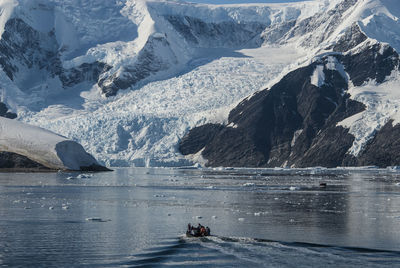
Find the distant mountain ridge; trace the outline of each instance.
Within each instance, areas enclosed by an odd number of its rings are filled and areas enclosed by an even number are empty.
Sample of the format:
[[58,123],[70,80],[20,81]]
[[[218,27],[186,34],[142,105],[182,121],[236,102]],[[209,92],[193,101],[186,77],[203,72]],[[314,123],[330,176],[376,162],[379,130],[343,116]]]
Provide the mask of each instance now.
[[[374,162],[363,154],[368,151],[377,155],[377,149],[367,149],[368,144],[382,144],[374,139],[381,130],[391,136],[390,123],[395,128],[400,117],[396,109],[399,98],[394,90],[398,85],[398,51],[400,47],[399,4],[394,0],[321,0],[284,4],[251,4],[218,6],[186,3],[182,1],[134,0],[111,1],[101,0],[83,2],[78,0],[5,0],[0,5],[0,94],[1,99],[20,120],[49,129],[78,141],[103,163],[114,166],[166,166],[187,165],[203,158],[210,165],[280,166],[339,165],[362,165]],[[330,162],[314,155],[331,146],[324,137],[342,140],[338,150],[333,150]],[[395,164],[396,155],[387,160],[382,160],[376,165]],[[225,155],[215,153],[226,147]],[[284,91],[289,100],[281,96]]]

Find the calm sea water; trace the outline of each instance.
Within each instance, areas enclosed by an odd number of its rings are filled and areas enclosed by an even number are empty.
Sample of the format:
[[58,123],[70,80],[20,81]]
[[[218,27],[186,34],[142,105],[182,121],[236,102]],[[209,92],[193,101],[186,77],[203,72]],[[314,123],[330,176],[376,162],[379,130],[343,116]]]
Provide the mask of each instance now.
[[[328,170],[320,169],[298,170],[248,170],[151,169],[138,168],[134,169],[118,169],[110,173],[0,174],[0,267],[220,267],[400,267],[400,172],[385,170]],[[187,238],[183,236],[188,222],[195,224],[201,223],[210,227],[213,236],[205,239]],[[327,187],[320,187],[320,183],[326,183]]]

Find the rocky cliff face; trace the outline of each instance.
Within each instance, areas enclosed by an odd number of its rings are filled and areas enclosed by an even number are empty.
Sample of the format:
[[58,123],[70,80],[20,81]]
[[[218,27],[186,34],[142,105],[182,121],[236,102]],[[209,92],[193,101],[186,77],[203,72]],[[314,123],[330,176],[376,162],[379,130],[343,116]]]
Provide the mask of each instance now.
[[0,117],[3,117],[11,119],[14,119],[18,116],[14,113],[10,112],[8,107],[4,103],[0,102]]

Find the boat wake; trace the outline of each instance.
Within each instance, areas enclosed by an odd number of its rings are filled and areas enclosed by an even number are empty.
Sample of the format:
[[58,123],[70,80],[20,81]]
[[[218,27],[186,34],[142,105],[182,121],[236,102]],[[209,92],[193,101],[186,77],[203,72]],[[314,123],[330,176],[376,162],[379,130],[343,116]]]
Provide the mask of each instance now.
[[400,266],[400,251],[390,251],[362,248],[340,247],[295,242],[291,243],[259,239],[230,237],[211,236],[198,238],[188,237],[183,235],[177,238],[173,238],[163,241],[160,245],[148,249],[141,253],[130,256],[129,260],[118,263],[111,264],[111,266],[138,267],[250,267],[360,267],[393,267]]

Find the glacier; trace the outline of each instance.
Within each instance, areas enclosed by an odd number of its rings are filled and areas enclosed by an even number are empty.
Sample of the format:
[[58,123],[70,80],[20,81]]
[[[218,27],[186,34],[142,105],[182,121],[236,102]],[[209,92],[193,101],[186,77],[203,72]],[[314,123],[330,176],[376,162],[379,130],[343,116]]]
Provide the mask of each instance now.
[[[329,48],[338,42],[355,23],[372,41],[386,42],[396,49],[400,49],[397,31],[399,10],[395,0],[365,0],[361,1],[339,0],[329,1],[321,0],[282,4],[265,4],[213,5],[188,3],[183,1],[105,0],[88,1],[72,0],[6,0],[1,3],[0,28],[1,40],[19,41],[14,35],[4,39],[11,21],[23,20],[21,24],[37,38],[38,49],[23,52],[24,57],[33,60],[26,62],[14,57],[0,71],[0,101],[5,103],[17,114],[19,120],[62,134],[80,143],[102,163],[111,166],[172,166],[193,164],[192,160],[184,157],[177,151],[177,144],[189,129],[207,123],[227,123],[228,112],[245,98],[260,90],[271,86],[290,71],[315,61],[317,56],[329,52]],[[374,113],[374,105],[367,105],[365,114],[344,125],[351,128],[351,133],[356,136],[355,147],[360,148],[365,143],[363,125],[371,126],[370,137],[382,124],[371,125],[368,121],[368,113]],[[373,87],[363,90],[356,86],[350,92],[353,98],[367,104],[377,100],[365,97],[372,90],[387,91],[393,83],[389,86]],[[400,113],[390,111],[387,104],[382,104],[382,123],[392,118],[398,118]],[[396,94],[380,94],[394,106]],[[52,63],[45,62],[51,54]],[[353,148],[351,152],[356,154],[357,150]]]

